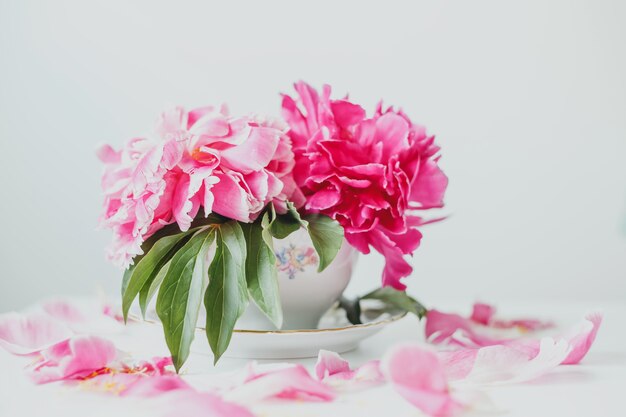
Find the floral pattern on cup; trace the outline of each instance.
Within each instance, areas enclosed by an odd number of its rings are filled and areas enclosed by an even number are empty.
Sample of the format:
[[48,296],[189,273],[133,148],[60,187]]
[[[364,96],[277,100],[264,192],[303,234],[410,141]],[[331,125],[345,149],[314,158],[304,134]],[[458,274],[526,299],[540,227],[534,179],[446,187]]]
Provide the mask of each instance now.
[[318,264],[318,259],[314,249],[311,247],[298,247],[291,243],[289,246],[285,246],[275,253],[277,259],[276,263],[279,271],[287,274],[290,279],[294,279],[297,272],[304,272],[305,267]]

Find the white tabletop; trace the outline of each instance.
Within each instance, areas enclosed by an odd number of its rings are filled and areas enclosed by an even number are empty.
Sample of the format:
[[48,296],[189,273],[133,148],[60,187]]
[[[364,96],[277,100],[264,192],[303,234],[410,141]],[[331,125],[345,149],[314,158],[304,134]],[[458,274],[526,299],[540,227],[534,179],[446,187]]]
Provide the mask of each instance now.
[[[582,318],[587,309],[601,307],[605,314],[605,319],[594,346],[580,365],[562,366],[531,382],[480,389],[490,398],[491,415],[528,417],[555,416],[583,417],[594,416],[625,416],[622,400],[626,375],[626,335],[623,324],[626,314],[626,305],[574,305],[532,306],[533,312],[507,304],[507,312],[532,314],[568,321],[573,323]],[[26,376],[23,370],[25,361],[0,350],[0,416],[14,417],[39,415],[73,417],[98,416],[155,416],[154,401],[135,398],[122,398],[99,393],[87,392],[83,389],[58,383],[36,386]],[[376,416],[387,415],[397,417],[422,415],[420,411],[411,406],[389,387],[385,386],[339,395],[335,401],[327,403],[272,401],[252,406],[251,410],[260,416]],[[389,346],[402,341],[423,341],[423,327],[413,316],[390,325],[378,334],[363,342],[359,349],[342,355],[354,366],[382,356]],[[155,325],[136,324],[128,327],[120,334],[106,335],[121,349],[129,352],[137,358],[148,358],[155,355],[168,355],[160,331]],[[193,352],[183,372],[184,379],[200,390],[215,384],[216,375],[242,368],[248,361],[225,358],[214,368],[211,358]],[[316,359],[296,360],[311,369]],[[204,339],[193,343],[207,343]]]

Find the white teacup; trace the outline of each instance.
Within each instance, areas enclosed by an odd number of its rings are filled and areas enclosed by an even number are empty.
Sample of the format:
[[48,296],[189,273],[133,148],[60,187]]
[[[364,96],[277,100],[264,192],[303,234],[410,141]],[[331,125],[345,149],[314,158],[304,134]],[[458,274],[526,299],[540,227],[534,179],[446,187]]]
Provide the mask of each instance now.
[[[353,269],[359,253],[344,240],[341,249],[331,264],[321,273],[317,272],[319,259],[308,234],[303,228],[280,240],[274,239],[274,249],[277,258],[278,278],[283,314],[283,324],[280,330],[315,329],[324,313],[338,300],[350,281]],[[250,305],[237,322],[236,329],[247,330],[276,330],[275,326],[259,309],[251,300]]]

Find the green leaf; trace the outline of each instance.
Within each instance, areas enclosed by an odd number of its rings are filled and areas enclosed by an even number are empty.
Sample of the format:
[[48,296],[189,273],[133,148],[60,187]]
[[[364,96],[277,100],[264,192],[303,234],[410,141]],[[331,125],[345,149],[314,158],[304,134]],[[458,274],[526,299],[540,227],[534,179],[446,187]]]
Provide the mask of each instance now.
[[414,314],[420,318],[424,317],[428,310],[419,302],[410,296],[404,291],[397,290],[391,287],[384,287],[373,291],[360,298],[363,299],[375,299],[381,301],[387,305],[394,307],[400,310],[409,312]]
[[151,282],[147,282],[142,288],[139,294],[139,304],[141,309],[142,315],[144,319],[146,314],[148,305],[156,292],[162,283],[164,279],[169,267],[171,264],[171,260],[163,266],[158,273]]
[[311,214],[304,217],[308,225],[307,229],[315,249],[319,257],[319,261],[318,272],[322,272],[334,259],[341,247],[344,237],[343,229],[338,222],[325,215],[319,214]]
[[270,206],[269,216],[270,216],[268,224],[270,234],[277,239],[283,239],[292,233],[303,227],[307,227],[307,223],[300,216],[293,203],[287,202],[287,212],[284,214],[277,214],[272,203]]
[[126,321],[129,309],[137,295],[145,285],[149,286],[164,265],[173,257],[176,252],[187,240],[193,230],[190,231],[160,238],[159,240],[155,242],[147,253],[143,255],[137,264],[127,270],[129,273],[125,273],[124,280],[130,275],[127,281],[127,284],[122,295],[122,300],[123,316]]
[[129,282],[133,272],[136,265],[130,265],[124,272],[122,281],[121,290],[121,296],[123,297],[128,287]]
[[214,362],[215,364],[226,350],[230,342],[235,323],[247,307],[249,299],[245,274],[246,244],[242,229],[238,222],[232,221],[219,225],[216,238],[217,244],[215,256],[209,268],[209,284],[205,294],[206,322],[206,333],[209,344],[214,354]]
[[206,266],[205,260],[210,246],[215,238],[215,227],[206,227],[194,234],[191,238],[173,257],[164,278],[157,297],[156,311],[163,325],[166,342],[171,353],[174,366],[178,372],[188,357],[190,345],[193,340],[196,325],[204,291],[206,287]]
[[252,299],[277,328],[281,328],[283,318],[277,274],[276,259],[274,252],[272,236],[269,231],[269,215],[267,211],[262,217],[253,223],[242,223],[241,225],[246,242],[246,272],[247,287]]

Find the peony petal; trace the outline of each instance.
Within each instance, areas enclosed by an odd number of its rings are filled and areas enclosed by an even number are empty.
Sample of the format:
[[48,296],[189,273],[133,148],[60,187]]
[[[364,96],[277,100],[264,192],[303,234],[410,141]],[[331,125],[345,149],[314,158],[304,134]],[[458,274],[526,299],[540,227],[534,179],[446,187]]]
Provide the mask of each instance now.
[[194,169],[187,174],[183,174],[182,178],[178,183],[173,197],[172,206],[172,213],[182,232],[188,230],[193,220],[199,209],[200,203],[200,197],[199,192],[206,179],[213,175],[213,167],[208,167],[204,166]]
[[242,144],[222,150],[220,154],[223,165],[240,173],[245,174],[255,171],[260,171],[268,165],[272,159],[277,148],[282,132],[277,129],[266,127],[253,127],[248,137]]
[[55,319],[63,323],[76,333],[115,333],[124,330],[123,322],[119,321],[107,314],[100,304],[91,302],[74,300],[70,301],[66,299],[55,299],[42,302],[41,307],[44,312]]
[[298,108],[296,103],[290,96],[282,95],[282,115],[286,122],[289,124],[290,128],[289,134],[295,147],[300,148],[305,147],[309,136],[308,128],[304,117]]
[[219,172],[215,172],[215,176],[220,180],[211,187],[211,192],[219,197],[213,201],[213,211],[226,217],[244,222],[250,222],[250,206],[248,200],[248,196],[246,192],[242,187],[237,179],[232,175]]
[[[490,317],[488,325],[477,324],[478,321],[484,321],[489,313],[473,311],[474,320],[464,318],[459,315],[444,313],[433,309],[428,312],[426,320],[425,331],[426,337],[429,342],[437,344],[444,344],[464,348],[475,348],[496,345],[504,345],[524,352],[531,359],[541,352],[541,340],[527,336],[529,331],[551,327],[550,323],[530,319],[506,321],[496,320]],[[574,364],[580,362],[588,352],[595,339],[603,318],[601,313],[591,313],[577,326],[564,335],[557,338],[566,340],[570,349],[567,356],[563,358],[562,364]],[[510,329],[521,331],[519,337],[510,337]],[[494,337],[500,333],[502,337]]]
[[383,286],[390,286],[399,290],[404,290],[407,286],[401,282],[401,279],[407,276],[412,272],[412,268],[404,258],[402,251],[390,237],[381,230],[377,229],[371,231],[368,236],[369,244],[385,257],[385,266],[383,272],[382,282]]
[[416,178],[412,183],[409,198],[411,202],[419,203],[419,207],[423,209],[432,208],[438,208],[443,206],[443,199],[448,183],[448,178],[438,166],[436,162],[432,160],[428,160],[421,163]]
[[385,382],[385,377],[381,370],[380,361],[378,360],[372,360],[367,362],[358,368],[355,372],[354,370],[353,381],[360,383],[358,384],[365,383],[373,385],[379,384]]
[[238,402],[247,403],[266,399],[275,398],[294,400],[317,401],[331,401],[335,396],[334,392],[327,386],[311,377],[306,369],[300,365],[288,365],[265,370],[252,363],[249,369],[245,382],[226,394],[226,398]]
[[156,132],[161,138],[168,139],[177,136],[178,134],[186,125],[187,114],[182,107],[176,107],[166,111],[161,114],[156,127]]
[[386,113],[378,118],[376,121],[376,139],[383,144],[383,151],[382,160],[384,161],[388,160],[391,156],[396,155],[402,149],[406,149],[409,145],[408,141],[409,125],[404,118],[394,113]]
[[516,328],[522,331],[534,331],[553,327],[553,323],[534,319],[523,319],[505,320],[497,319],[495,316],[496,308],[491,305],[483,303],[475,303],[470,318],[473,322],[487,326],[503,329],[512,329]]
[[319,108],[319,97],[315,89],[307,83],[301,81],[294,84],[295,89],[299,95],[306,114],[305,121],[309,133],[312,134],[319,129],[318,119],[320,119]]
[[491,305],[483,303],[474,303],[472,313],[470,319],[475,322],[484,325],[488,325],[495,313],[495,308]]
[[596,312],[585,315],[585,319],[580,326],[569,333],[571,334],[568,338],[568,343],[572,346],[572,350],[562,363],[563,364],[577,364],[585,357],[594,342],[598,331],[603,319],[603,314]]
[[98,370],[105,367],[116,358],[117,353],[114,345],[108,340],[93,336],[77,336],[55,345],[41,352],[43,358],[32,367],[31,376],[36,383],[46,383],[61,380],[81,379]]
[[16,313],[7,313],[0,316],[0,345],[9,352],[18,355],[27,355],[34,354],[66,340],[72,336],[72,333],[68,327],[43,314],[34,314],[24,315]]
[[94,391],[122,396],[151,397],[159,396],[167,392],[178,390],[193,389],[177,375],[149,375],[138,373],[113,372],[97,375],[93,377],[88,377],[80,382],[81,388],[91,391]]
[[429,342],[437,344],[447,344],[460,347],[480,347],[503,343],[506,340],[495,339],[478,333],[474,328],[471,321],[456,314],[444,313],[434,309],[428,311],[426,319],[425,330],[426,337]]
[[330,351],[320,350],[317,363],[315,367],[315,371],[317,378],[333,388],[345,391],[352,391],[371,387],[385,382],[385,378],[380,369],[380,361],[374,360],[367,362],[355,370],[351,370],[349,363],[338,354]]
[[102,162],[106,164],[119,164],[121,161],[121,151],[115,151],[109,144],[104,144],[98,148],[96,152],[97,156],[100,160]]
[[461,380],[465,383],[478,384],[495,384],[524,382],[537,378],[558,366],[565,358],[571,349],[569,344],[563,339],[556,341],[550,338],[541,339],[537,354],[510,346],[502,345],[496,345],[475,349],[463,349],[456,351],[439,353],[439,357],[443,364],[447,375],[452,380]]
[[316,375],[319,380],[322,380],[330,376],[351,371],[349,363],[338,354],[334,352],[325,350],[320,350],[318,354],[318,359],[314,369]]
[[346,100],[333,100],[330,104],[334,119],[337,124],[344,128],[347,128],[360,122],[365,118],[365,110],[360,106],[352,103]]
[[341,201],[341,195],[339,191],[333,187],[329,187],[329,188],[319,191],[308,198],[308,200],[305,207],[309,210],[318,211],[327,209],[334,206]]
[[395,346],[385,356],[382,363],[382,368],[388,380],[402,397],[424,412],[432,416],[450,416],[462,410],[465,407],[451,396],[443,367],[439,361],[435,352],[415,344]]

